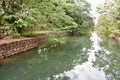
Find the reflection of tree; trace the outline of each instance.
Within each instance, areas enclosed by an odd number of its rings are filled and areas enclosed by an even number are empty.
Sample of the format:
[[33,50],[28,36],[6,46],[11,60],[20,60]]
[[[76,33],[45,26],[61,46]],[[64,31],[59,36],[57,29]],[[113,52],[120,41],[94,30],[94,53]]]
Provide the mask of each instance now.
[[[81,63],[86,62],[88,55],[87,57],[85,52],[84,54],[82,50],[84,48],[86,48],[86,52],[89,47],[90,49],[91,44],[90,43],[89,36],[82,36],[80,37],[71,37],[67,38],[66,44],[63,44],[56,47],[52,47],[47,50],[42,50],[41,53],[38,54],[37,51],[38,53],[37,49],[35,49],[31,50],[19,55],[16,60],[16,61],[0,66],[0,72],[1,78],[0,80],[14,80],[15,77],[18,80],[38,80],[38,79],[42,80],[46,80],[47,77],[49,77],[53,80],[54,76],[52,76],[60,73],[64,73],[64,71],[68,71],[72,69],[75,64],[83,64]],[[64,77],[63,80],[68,80],[67,77]],[[28,53],[30,54],[27,54]],[[11,72],[13,73],[10,73]]]
[[[59,47],[58,46],[57,47],[54,47],[44,52],[40,53],[43,54],[40,56],[45,59],[42,60],[43,63],[42,66],[45,65],[44,63],[46,63],[46,60],[48,64],[47,64],[48,66],[44,66],[45,69],[48,69],[44,71],[43,73],[45,72],[50,74],[49,77],[51,77],[51,80],[53,78],[52,75],[59,74],[59,73],[63,73],[64,71],[68,71],[71,70],[73,68],[74,64],[81,64],[87,60],[87,57],[86,54],[82,52],[82,50],[85,46],[86,48],[90,48],[90,41],[89,41],[89,37],[85,37],[84,35],[83,37],[70,37],[67,40],[66,44],[63,45],[59,45]],[[48,68],[48,66],[52,68],[52,73],[49,72],[51,69],[50,68]],[[52,66],[49,66],[49,65],[52,65]],[[45,71],[48,71],[48,72]],[[83,43],[83,42],[85,42]],[[45,62],[44,61],[45,61]],[[50,76],[51,75],[51,76]],[[65,77],[64,78],[65,78]]]
[[[114,41],[110,39],[104,39],[106,40],[102,42],[101,45],[102,47],[103,45],[105,49],[102,49],[102,50],[97,53],[96,56],[96,61],[94,62],[94,66],[98,67],[99,68],[104,70],[106,74],[106,78],[109,80],[119,80],[120,78],[120,61],[119,63],[120,59],[120,53],[119,55],[120,49],[120,45],[119,45]],[[106,50],[110,51],[110,54],[106,54],[108,53],[104,50],[106,49]]]

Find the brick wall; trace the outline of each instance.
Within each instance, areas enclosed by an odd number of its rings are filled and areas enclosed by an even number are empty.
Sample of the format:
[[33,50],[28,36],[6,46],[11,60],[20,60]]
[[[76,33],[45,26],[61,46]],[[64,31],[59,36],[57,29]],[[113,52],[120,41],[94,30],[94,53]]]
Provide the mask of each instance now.
[[37,39],[31,38],[20,38],[22,39],[18,39],[4,40],[0,40],[0,59],[7,57],[12,55],[17,54],[24,51],[34,48],[38,46],[38,42]]

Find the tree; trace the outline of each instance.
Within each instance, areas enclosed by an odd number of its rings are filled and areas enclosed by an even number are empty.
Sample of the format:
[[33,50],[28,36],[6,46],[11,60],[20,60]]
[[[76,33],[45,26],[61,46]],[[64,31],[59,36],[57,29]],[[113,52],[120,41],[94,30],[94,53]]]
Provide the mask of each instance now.
[[102,6],[98,8],[99,12],[101,15],[99,19],[99,22],[97,26],[98,26],[98,30],[100,34],[107,35],[107,36],[111,34],[112,33],[116,33],[120,34],[120,25],[119,27],[120,23],[120,5],[119,7],[120,3],[120,0],[110,1],[106,0],[106,1]]
[[69,31],[79,31],[80,33],[87,32],[85,31],[90,30],[92,23],[93,25],[92,19],[87,12],[88,12],[89,5],[84,0],[80,1],[85,4],[80,6],[76,5],[73,0],[4,0],[0,1],[0,20],[0,25],[6,28],[6,26],[10,28],[13,26],[18,30],[19,33],[23,28],[29,27],[27,28],[36,27],[46,28],[50,30]]

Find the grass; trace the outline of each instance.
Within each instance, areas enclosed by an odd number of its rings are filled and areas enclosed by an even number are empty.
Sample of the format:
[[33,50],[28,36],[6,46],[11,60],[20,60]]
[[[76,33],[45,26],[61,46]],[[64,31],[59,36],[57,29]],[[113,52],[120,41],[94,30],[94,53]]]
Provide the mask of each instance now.
[[50,31],[29,31],[27,32],[23,32],[22,34],[23,36],[30,35],[34,35],[46,33],[46,34],[52,32]]
[[65,31],[51,31],[45,30],[41,30],[39,31],[31,31],[23,32],[22,35],[24,36],[31,35],[44,34],[54,33],[58,33],[67,32]]

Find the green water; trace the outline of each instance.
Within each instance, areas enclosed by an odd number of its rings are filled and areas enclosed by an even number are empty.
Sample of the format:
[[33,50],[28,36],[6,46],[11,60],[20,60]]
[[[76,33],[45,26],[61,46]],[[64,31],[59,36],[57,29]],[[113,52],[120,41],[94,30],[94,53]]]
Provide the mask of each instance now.
[[0,80],[120,80],[120,45],[115,41],[111,39],[101,39],[96,33],[92,33],[92,35],[90,36],[70,37],[66,38],[66,43],[61,45],[55,45],[55,44],[43,49],[41,49],[41,47],[49,43],[40,43],[40,47],[27,51],[23,53],[6,59],[1,61],[0,64]]

